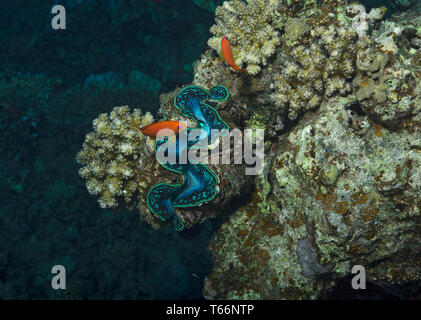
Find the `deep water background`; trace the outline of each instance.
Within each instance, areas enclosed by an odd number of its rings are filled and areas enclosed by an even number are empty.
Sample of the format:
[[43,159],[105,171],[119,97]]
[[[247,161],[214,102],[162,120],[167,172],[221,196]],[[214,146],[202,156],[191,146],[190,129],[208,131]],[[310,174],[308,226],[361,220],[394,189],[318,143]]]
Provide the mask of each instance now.
[[[124,210],[113,212],[100,209],[95,198],[89,195],[79,174],[75,156],[80,149],[85,135],[92,130],[91,122],[100,112],[109,112],[114,106],[127,105],[155,113],[159,102],[159,94],[191,82],[193,75],[193,63],[205,49],[210,27],[214,20],[213,11],[198,6],[191,0],[66,0],[56,1],[34,0],[2,0],[0,4],[0,122],[1,133],[0,144],[0,299],[201,299],[202,281],[212,268],[211,256],[207,249],[215,227],[215,221],[209,221],[186,232],[178,233],[170,226],[158,231],[141,221],[137,213]],[[67,30],[54,31],[51,27],[51,9],[54,4],[64,5],[67,11]],[[53,290],[50,283],[52,265],[63,264],[67,271],[67,290]],[[385,1],[365,1],[368,6],[383,6]],[[334,293],[330,298],[342,296]],[[219,5],[223,0],[214,0]]]
[[[2,134],[0,140],[1,165],[0,172],[0,299],[55,299],[59,298],[88,299],[201,299],[202,280],[211,270],[211,256],[207,249],[213,226],[208,222],[188,232],[177,233],[172,226],[156,231],[139,219],[138,213],[125,210],[116,213],[100,209],[95,198],[89,195],[78,173],[79,166],[75,160],[76,153],[80,150],[85,134],[92,130],[91,122],[100,112],[108,112],[116,105],[128,105],[155,112],[158,105],[159,94],[193,81],[192,65],[206,47],[210,27],[214,20],[213,13],[197,6],[190,0],[165,1],[134,0],[32,1],[0,1],[0,35],[2,46],[0,53],[0,123]],[[53,4],[65,5],[67,16],[67,30],[54,31],[51,27],[51,10]],[[51,267],[57,264],[65,265],[67,272],[67,290],[52,290],[51,285]]]

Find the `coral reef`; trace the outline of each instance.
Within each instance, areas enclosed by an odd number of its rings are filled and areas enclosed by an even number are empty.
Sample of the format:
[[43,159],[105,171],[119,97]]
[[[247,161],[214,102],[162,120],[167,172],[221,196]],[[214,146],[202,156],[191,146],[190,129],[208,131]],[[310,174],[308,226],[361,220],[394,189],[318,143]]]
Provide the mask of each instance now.
[[[384,285],[418,280],[421,267],[412,257],[419,254],[420,178],[420,90],[418,54],[412,47],[417,45],[419,22],[409,23],[403,15],[378,24],[385,12],[384,8],[372,9],[368,14],[363,5],[346,5],[344,1],[243,1],[231,0],[216,9],[216,24],[210,29],[213,36],[208,42],[212,50],[207,50],[195,65],[194,87],[186,88],[227,86],[232,99],[216,103],[213,110],[221,115],[232,128],[262,128],[266,134],[264,174],[254,179],[254,191],[250,199],[223,222],[210,245],[214,261],[214,269],[206,279],[203,293],[206,298],[243,299],[316,298],[331,288],[337,280],[349,275],[352,265],[363,264],[371,281]],[[154,213],[166,221],[175,216],[187,229],[220,213],[239,196],[246,197],[252,187],[252,177],[244,177],[243,166],[212,165],[208,167],[219,179],[219,190],[212,201],[193,207],[185,206],[175,201],[178,188],[185,188],[178,177],[169,172],[152,174],[160,180],[150,181],[127,203],[132,209],[138,200],[141,216],[155,226],[160,226],[153,218]],[[191,110],[186,113],[185,106],[193,107],[194,103],[181,104],[177,99],[180,90],[160,95],[159,118],[184,120],[193,128],[198,113]],[[232,45],[235,63],[247,69],[247,74],[235,72],[224,64],[219,50],[222,36],[228,37]],[[161,199],[170,199],[172,207],[180,207],[175,214],[161,211]],[[147,188],[152,198],[145,209],[144,192]],[[159,198],[152,190],[160,190]]]
[[311,279],[316,279],[321,278],[328,275],[333,269],[334,265],[327,266],[323,266],[318,263],[318,257],[317,252],[312,246],[310,242],[304,239],[300,239],[297,244],[296,252],[301,269],[304,276]]
[[267,60],[275,53],[275,49],[279,42],[279,33],[271,25],[272,16],[271,14],[278,4],[278,0],[260,1],[262,0],[251,0],[246,2],[239,0],[225,1],[222,6],[218,7],[215,12],[216,18],[216,24],[209,29],[214,36],[208,40],[208,45],[220,53],[221,51],[221,38],[227,37],[233,47],[233,53],[236,64],[241,68],[243,64],[247,64],[247,71],[251,74],[257,74],[260,70],[262,65],[267,65]]
[[90,194],[99,196],[98,202],[102,208],[116,208],[122,198],[129,208],[133,209],[139,192],[143,193],[147,190],[142,190],[145,186],[143,179],[147,179],[148,172],[144,169],[151,161],[153,150],[153,146],[150,141],[137,130],[135,126],[144,126],[153,122],[152,114],[146,113],[143,117],[140,110],[136,109],[131,113],[129,107],[115,107],[110,115],[104,114],[99,115],[93,122],[94,131],[86,136],[82,149],[77,155],[77,161],[83,166],[80,170],[80,174],[86,181],[86,185]]
[[392,132],[372,122],[364,111],[356,110],[353,103],[342,98],[335,98],[322,105],[319,112],[303,119],[273,147],[272,155],[267,161],[267,174],[257,178],[256,192],[252,200],[233,215],[220,228],[210,246],[214,261],[214,270],[205,280],[204,295],[210,299],[250,298],[255,299],[303,299],[315,298],[333,284],[332,280],[349,274],[352,266],[358,264],[366,267],[368,279],[379,284],[408,282],[418,280],[421,268],[419,259],[420,223],[420,189],[421,147],[420,115],[405,123],[405,129],[399,132]]
[[[272,9],[270,23],[280,39],[272,58],[260,66],[260,72],[243,75],[230,71],[212,50],[205,52],[195,66],[195,84],[224,84],[231,93],[230,104],[220,104],[218,112],[237,127],[259,127],[265,129],[265,174],[255,179],[255,191],[249,201],[223,222],[210,246],[214,262],[213,272],[205,279],[204,296],[209,299],[274,299],[317,298],[334,285],[335,281],[350,274],[351,266],[358,264],[366,266],[368,279],[381,286],[419,280],[421,266],[415,257],[419,255],[420,227],[420,130],[421,92],[418,31],[421,24],[416,13],[403,13],[383,22],[378,21],[385,13],[384,8],[373,9],[368,14],[363,6],[335,1],[295,1],[279,1],[279,6]],[[225,8],[236,2],[228,1]]]
[[[199,85],[212,85],[223,84],[230,90],[233,105],[240,110],[231,118],[238,126],[242,126],[259,112],[260,120],[270,132],[268,136],[275,136],[284,122],[297,119],[307,112],[318,108],[323,101],[335,95],[347,96],[351,94],[358,96],[365,111],[374,119],[384,125],[391,127],[398,127],[402,120],[418,112],[419,87],[415,80],[417,74],[411,61],[416,53],[406,44],[398,50],[397,44],[405,34],[416,41],[413,32],[416,28],[416,22],[409,24],[404,20],[387,21],[381,25],[376,22],[384,13],[384,9],[372,9],[364,21],[367,25],[362,29],[355,18],[365,9],[360,5],[346,5],[341,1],[320,1],[318,5],[311,1],[301,4],[280,1],[278,6],[266,6],[266,15],[272,18],[265,23],[278,32],[279,43],[274,47],[273,58],[259,66],[260,73],[249,72],[249,76],[239,75],[226,68],[220,58],[216,57],[212,51],[207,51],[195,65],[195,77],[193,83]],[[227,7],[246,6],[235,1],[229,1],[217,9],[230,17]],[[225,34],[238,28],[217,17],[218,26],[223,25],[226,29]],[[248,48],[243,51],[250,55],[260,55],[260,48]],[[216,44],[210,46],[220,53],[216,41],[222,32],[216,37],[212,37],[209,41]],[[232,114],[231,109],[219,110],[224,118],[226,114]],[[257,22],[244,24],[259,26],[261,19]],[[256,1],[248,5],[258,6]],[[247,15],[245,19],[257,19]],[[235,26],[243,26],[237,20]]]
[[397,127],[404,120],[420,112],[421,108],[420,84],[416,80],[416,71],[411,63],[411,53],[404,58],[401,54],[399,58],[393,57],[398,54],[398,48],[394,39],[400,36],[405,27],[394,24],[391,28],[391,24],[386,23],[376,34],[377,52],[372,48],[359,53],[356,63],[358,74],[353,81],[353,85],[355,94],[363,109],[375,120],[383,125],[390,127]]
[[[359,46],[365,46],[365,43],[357,43],[357,37],[352,30],[343,28],[337,29],[332,25],[328,27],[318,27],[310,31],[311,43],[305,45],[301,42],[304,38],[300,36],[300,42],[294,41],[293,47],[288,48],[289,54],[280,53],[278,69],[279,73],[271,72],[273,92],[270,97],[271,101],[290,119],[295,120],[301,114],[317,108],[325,97],[329,97],[337,93],[344,95],[351,92],[352,88],[349,82],[355,72],[354,63],[356,52]],[[292,40],[287,37],[287,43]]]

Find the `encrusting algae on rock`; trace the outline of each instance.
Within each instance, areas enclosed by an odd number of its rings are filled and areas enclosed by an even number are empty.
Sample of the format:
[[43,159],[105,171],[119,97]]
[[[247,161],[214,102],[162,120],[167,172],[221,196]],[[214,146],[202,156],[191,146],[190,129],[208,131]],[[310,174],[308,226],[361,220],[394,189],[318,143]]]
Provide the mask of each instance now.
[[[231,91],[231,104],[221,105],[219,112],[240,127],[256,125],[265,129],[266,146],[264,174],[255,178],[255,191],[250,201],[240,208],[223,223],[210,244],[215,266],[205,281],[203,293],[207,299],[302,299],[317,298],[332,287],[337,279],[349,275],[353,265],[360,264],[366,267],[368,280],[380,285],[416,281],[421,273],[419,255],[421,199],[421,87],[419,63],[414,63],[418,54],[410,47],[419,41],[416,31],[421,22],[403,14],[383,23],[377,22],[385,13],[384,8],[374,9],[368,14],[362,6],[349,5],[344,1],[278,1],[278,6],[272,7],[270,24],[280,41],[266,64],[259,64],[259,71],[246,77],[232,72],[210,51],[205,52],[195,66],[195,84],[221,82]],[[234,5],[237,1],[229,1],[222,8]],[[238,31],[243,25],[237,21]],[[225,28],[231,28],[227,21]]]
[[[315,299],[334,284],[333,280],[348,275],[353,265],[364,265],[367,271],[367,279],[379,284],[406,282],[419,280],[420,261],[415,257],[419,254],[421,195],[421,143],[420,117],[415,121],[419,127],[414,133],[410,128],[398,133],[375,127],[354,127],[355,122],[370,123],[367,115],[359,115],[352,110],[352,105],[333,99],[321,106],[318,113],[304,119],[278,143],[274,145],[274,156],[267,159],[268,173],[256,179],[256,193],[251,201],[236,211],[221,227],[212,241],[210,247],[214,261],[213,272],[205,279],[204,296],[209,299]],[[317,258],[310,261],[298,255],[300,244],[304,239],[311,248],[312,256],[317,252]]]

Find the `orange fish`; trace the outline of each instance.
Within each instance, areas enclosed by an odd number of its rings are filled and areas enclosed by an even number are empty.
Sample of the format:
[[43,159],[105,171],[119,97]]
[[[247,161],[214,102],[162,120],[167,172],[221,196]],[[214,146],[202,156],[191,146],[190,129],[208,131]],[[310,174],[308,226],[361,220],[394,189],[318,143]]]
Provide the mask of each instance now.
[[161,121],[143,127],[141,128],[135,127],[139,130],[145,135],[150,137],[154,139],[157,137],[159,131],[163,129],[167,129],[172,130],[174,134],[177,134],[185,129],[186,129],[186,125],[184,122],[176,121]]
[[232,54],[231,46],[227,37],[223,37],[221,41],[221,47],[223,56],[228,65],[233,69],[237,71],[243,72],[247,72],[247,70],[245,69],[243,69],[236,65],[234,60]]

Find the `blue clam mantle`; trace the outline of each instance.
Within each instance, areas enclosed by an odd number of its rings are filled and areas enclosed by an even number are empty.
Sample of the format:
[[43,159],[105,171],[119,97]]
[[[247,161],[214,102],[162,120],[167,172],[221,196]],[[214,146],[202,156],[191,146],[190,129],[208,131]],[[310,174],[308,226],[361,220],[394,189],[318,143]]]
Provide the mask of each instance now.
[[[157,156],[159,147],[166,143],[169,145],[169,137],[165,137],[156,141],[155,148],[155,154],[158,161],[162,166],[169,170],[183,175],[184,181],[182,184],[173,184],[161,183],[154,186],[150,189],[147,195],[147,204],[151,211],[163,221],[174,219],[176,230],[181,231],[184,227],[183,221],[175,213],[175,208],[180,207],[192,207],[204,202],[212,200],[215,196],[217,192],[216,187],[218,183],[218,179],[212,171],[204,164],[191,162],[187,157],[187,162],[179,163],[180,156],[193,148],[203,148],[214,142],[211,134],[211,130],[226,130],[228,133],[228,126],[220,117],[216,110],[206,103],[207,100],[222,101],[226,100],[229,96],[228,90],[223,86],[217,86],[212,88],[208,91],[201,87],[197,86],[188,86],[178,93],[174,100],[174,105],[181,114],[190,119],[195,120],[198,124],[196,128],[188,128],[176,136],[175,142],[168,149],[168,153],[173,155],[178,160],[173,163],[160,161]],[[200,129],[200,135],[192,134],[194,129]],[[181,140],[180,135],[185,135]],[[201,141],[204,145],[201,147]]]

